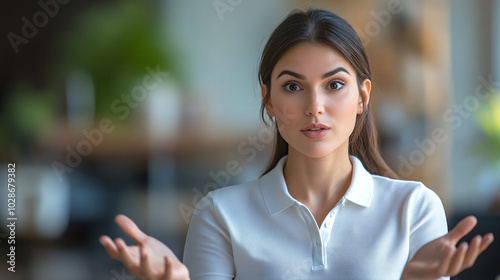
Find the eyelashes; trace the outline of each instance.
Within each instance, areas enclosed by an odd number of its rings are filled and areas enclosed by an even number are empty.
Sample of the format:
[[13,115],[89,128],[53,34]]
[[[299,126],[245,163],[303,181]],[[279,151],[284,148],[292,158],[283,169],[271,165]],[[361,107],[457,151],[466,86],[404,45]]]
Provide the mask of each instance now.
[[[280,86],[286,91],[291,92],[295,92],[303,90],[303,89],[297,81],[288,81],[284,83]],[[326,89],[326,90],[333,91],[337,91],[341,89],[345,86],[346,82],[339,80],[332,80],[327,84]]]
[[285,90],[289,92],[293,92],[297,91],[302,90],[302,89],[298,83],[294,82],[285,82],[282,86]]
[[[327,87],[328,89],[333,90],[339,90],[345,86],[345,82],[341,81],[333,81],[331,82],[327,85]],[[332,85],[337,85],[337,87],[335,88],[331,88]]]

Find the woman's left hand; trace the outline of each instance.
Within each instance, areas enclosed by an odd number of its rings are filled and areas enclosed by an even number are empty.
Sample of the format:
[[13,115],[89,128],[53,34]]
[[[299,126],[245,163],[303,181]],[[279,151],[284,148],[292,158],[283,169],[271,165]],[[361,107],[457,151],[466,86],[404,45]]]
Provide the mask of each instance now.
[[401,277],[402,280],[419,279],[436,279],[445,276],[454,276],[466,269],[472,267],[477,258],[492,242],[494,238],[492,232],[482,236],[478,235],[473,238],[470,245],[463,241],[457,248],[456,245],[459,240],[471,231],[477,223],[477,219],[473,216],[468,216],[462,220],[447,234],[428,243],[421,247],[410,261],[406,264]]

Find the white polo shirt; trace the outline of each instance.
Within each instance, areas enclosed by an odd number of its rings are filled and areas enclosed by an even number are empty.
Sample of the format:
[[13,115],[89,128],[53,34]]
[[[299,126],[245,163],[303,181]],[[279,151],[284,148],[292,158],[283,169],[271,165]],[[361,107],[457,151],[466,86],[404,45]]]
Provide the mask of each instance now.
[[246,279],[250,280],[273,279],[329,279],[354,280],[371,279],[382,280],[399,279],[406,263],[422,245],[447,233],[447,223],[442,203],[436,194],[419,182],[396,180],[368,173],[357,157],[349,156],[353,167],[353,176],[346,194],[337,205],[333,205],[331,210],[319,228],[308,208],[289,194],[283,175],[283,167],[288,157],[284,156],[274,169],[259,179],[254,181],[213,191],[198,203],[189,227],[184,254],[184,262],[189,269],[191,279]]

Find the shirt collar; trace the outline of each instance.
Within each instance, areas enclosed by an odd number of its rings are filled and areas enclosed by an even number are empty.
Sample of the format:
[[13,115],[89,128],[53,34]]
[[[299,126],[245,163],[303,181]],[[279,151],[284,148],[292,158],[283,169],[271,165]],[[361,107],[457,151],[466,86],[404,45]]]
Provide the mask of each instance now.
[[[283,168],[287,160],[287,156],[284,156],[271,171],[260,178],[260,186],[266,206],[270,214],[274,215],[286,209],[297,202],[289,193],[283,175]],[[344,197],[350,201],[364,207],[369,207],[373,192],[373,179],[371,175],[363,166],[360,160],[354,156],[350,156],[351,163],[353,164],[353,173],[351,183]]]
[[373,193],[373,178],[371,174],[365,169],[360,160],[356,157],[351,155],[350,158],[351,162],[353,165],[353,173],[350,185],[345,195],[345,198],[350,201],[364,207],[369,207]]
[[266,174],[260,178],[260,185],[264,200],[268,210],[271,215],[276,214],[286,209],[297,201],[289,194],[283,174],[283,168],[288,156],[284,156],[277,164],[273,169]]

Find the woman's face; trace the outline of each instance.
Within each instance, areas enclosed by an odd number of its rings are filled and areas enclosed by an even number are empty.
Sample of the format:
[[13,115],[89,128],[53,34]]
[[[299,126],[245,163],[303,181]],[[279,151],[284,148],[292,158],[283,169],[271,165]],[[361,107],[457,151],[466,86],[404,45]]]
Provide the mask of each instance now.
[[[310,157],[324,157],[338,151],[348,151],[348,141],[354,127],[357,114],[363,113],[362,93],[368,103],[371,86],[371,81],[365,80],[358,88],[356,73],[350,64],[338,50],[322,44],[316,43],[303,42],[289,49],[279,60],[272,71],[271,78],[270,100],[266,105],[266,110],[270,116],[276,117],[278,128],[283,138],[289,145],[290,153],[296,151]],[[265,84],[262,89],[264,95],[267,91]]]

